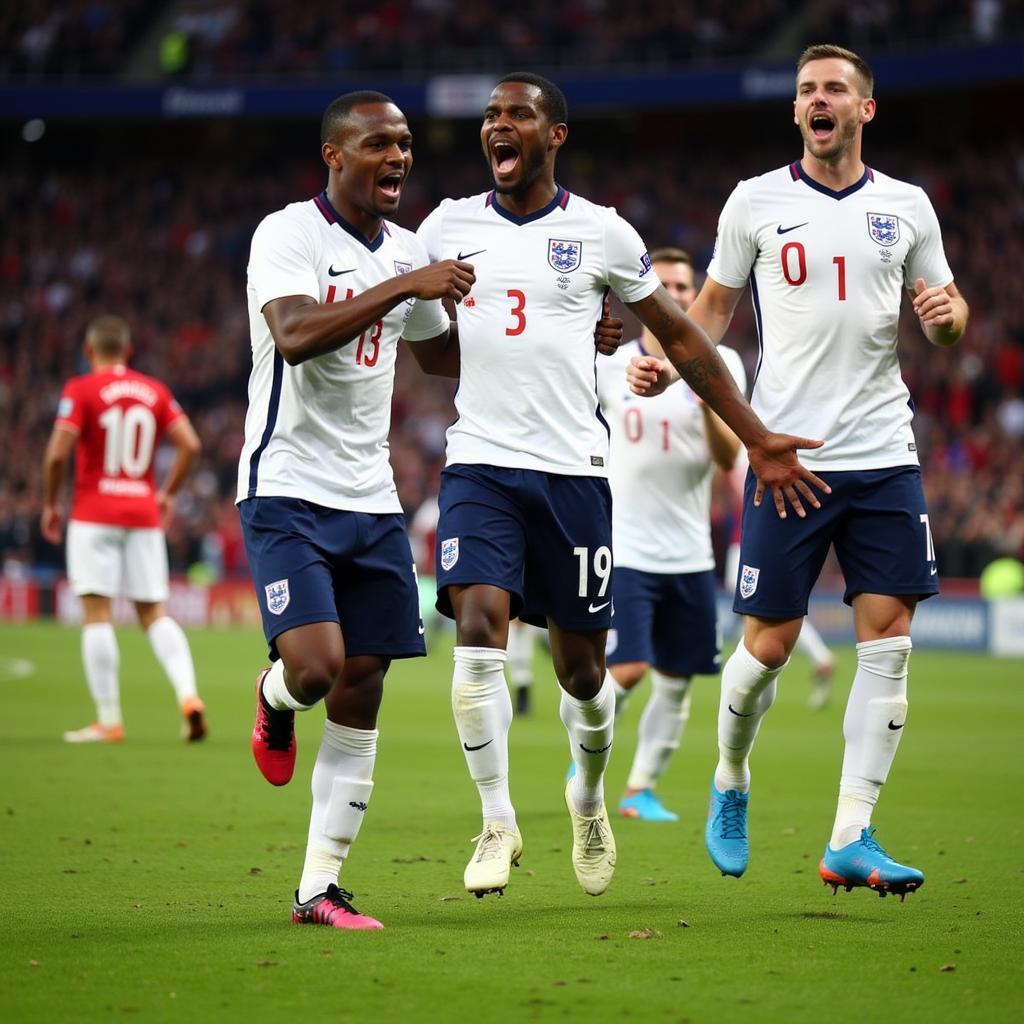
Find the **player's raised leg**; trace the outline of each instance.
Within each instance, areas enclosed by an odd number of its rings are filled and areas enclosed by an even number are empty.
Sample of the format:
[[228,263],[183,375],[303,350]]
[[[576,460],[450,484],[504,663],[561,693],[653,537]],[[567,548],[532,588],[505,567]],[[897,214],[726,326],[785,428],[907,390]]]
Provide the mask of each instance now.
[[604,775],[613,741],[615,710],[614,691],[604,670],[605,631],[577,632],[562,629],[549,621],[553,665],[561,687],[560,716],[566,728],[576,771],[566,784],[565,797],[573,828],[573,867],[580,886],[590,895],[601,895],[610,884],[616,863],[616,844],[611,830],[604,799]]
[[509,790],[508,735],[513,715],[511,700],[504,675],[510,595],[499,587],[484,585],[447,587],[457,625],[451,698],[454,720],[466,763],[481,800],[482,831],[474,840],[477,846],[464,872],[465,888],[479,897],[492,892],[502,893],[508,884],[512,865],[517,865],[523,849]]
[[378,920],[360,913],[352,904],[352,892],[338,887],[338,877],[363,822],[371,798],[378,734],[376,719],[381,700],[387,660],[366,656],[350,658],[325,702],[328,715],[312,776],[312,806],[305,860],[291,915],[295,924],[320,924],[349,930],[372,930],[384,927]]
[[163,602],[150,602],[136,601],[135,605],[140,624],[145,632],[156,657],[172,685],[184,720],[183,737],[190,742],[202,740],[206,734],[205,707],[197,692],[194,664],[186,635],[177,622],[167,614]]
[[845,747],[835,823],[820,865],[820,874],[825,884],[848,889],[859,886],[870,887],[884,896],[889,891],[903,896],[922,886],[925,877],[918,869],[897,863],[878,845],[871,823],[873,810],[891,767],[906,725],[908,663],[912,647],[909,628],[916,599],[862,594],[853,599],[858,637],[874,636],[856,643],[858,664],[844,718]]
[[801,619],[779,622],[758,619],[748,616],[745,622],[745,635],[723,669],[718,724],[719,760],[712,783],[705,834],[706,845],[712,860],[724,875],[742,876],[749,859],[747,811],[750,776],[748,758],[763,718],[774,702],[777,678],[785,666],[800,626]]

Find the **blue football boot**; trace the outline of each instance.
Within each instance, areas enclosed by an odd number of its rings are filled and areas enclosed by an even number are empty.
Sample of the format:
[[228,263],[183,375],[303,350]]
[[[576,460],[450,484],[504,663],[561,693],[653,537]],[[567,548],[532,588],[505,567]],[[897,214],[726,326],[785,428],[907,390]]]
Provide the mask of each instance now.
[[678,815],[670,811],[663,806],[651,788],[647,788],[625,796],[621,800],[619,806],[619,814],[624,817],[633,818],[645,821],[673,822],[678,820]]
[[832,885],[834,895],[842,885],[849,893],[854,887],[868,887],[884,897],[889,893],[898,894],[903,901],[906,894],[917,890],[924,882],[924,874],[915,868],[900,864],[893,860],[873,837],[876,829],[872,828],[863,828],[859,839],[837,850],[826,844],[824,855],[819,866],[819,873],[825,885]]
[[749,796],[736,790],[718,791],[712,780],[711,790],[705,834],[706,847],[711,858],[722,874],[740,877],[748,867],[749,849],[747,830],[747,809]]

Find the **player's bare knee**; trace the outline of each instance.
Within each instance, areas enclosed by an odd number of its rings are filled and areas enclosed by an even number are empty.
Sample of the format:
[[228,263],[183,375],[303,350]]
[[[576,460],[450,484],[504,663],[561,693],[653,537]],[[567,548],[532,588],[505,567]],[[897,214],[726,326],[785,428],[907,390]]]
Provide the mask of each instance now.
[[570,695],[579,700],[589,700],[593,698],[600,692],[603,682],[603,673],[599,664],[591,662],[580,662],[566,667],[565,678],[560,678],[559,682]]
[[646,662],[632,662],[618,664],[609,670],[618,685],[627,690],[634,688],[643,678],[649,667]]
[[288,690],[304,704],[312,704],[326,698],[341,675],[343,666],[327,660],[309,660],[297,666],[286,666]]

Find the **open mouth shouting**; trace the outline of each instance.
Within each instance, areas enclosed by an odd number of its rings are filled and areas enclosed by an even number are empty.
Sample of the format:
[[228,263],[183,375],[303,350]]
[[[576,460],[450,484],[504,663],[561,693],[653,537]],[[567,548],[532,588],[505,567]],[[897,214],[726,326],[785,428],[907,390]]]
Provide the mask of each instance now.
[[808,120],[808,125],[812,138],[819,142],[826,142],[833,138],[836,127],[835,118],[830,114],[823,111],[817,111],[810,114]]
[[520,162],[520,152],[516,143],[509,139],[503,138],[491,142],[490,147],[492,170],[496,180],[507,180],[516,170]]
[[400,197],[401,189],[404,178],[404,173],[397,171],[392,171],[383,175],[377,179],[376,186],[378,191],[389,204],[397,204]]

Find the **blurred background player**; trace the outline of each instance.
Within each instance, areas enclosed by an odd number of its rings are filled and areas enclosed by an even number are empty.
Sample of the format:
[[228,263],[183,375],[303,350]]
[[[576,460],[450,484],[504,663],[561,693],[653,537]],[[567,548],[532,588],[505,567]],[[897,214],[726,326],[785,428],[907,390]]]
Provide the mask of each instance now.
[[537,642],[541,640],[542,632],[539,628],[517,618],[510,621],[507,645],[507,657],[506,670],[509,684],[514,694],[514,713],[519,716],[525,716],[531,713],[531,697],[534,680],[534,653]]
[[[96,722],[63,735],[66,742],[120,742],[125,736],[119,692],[119,649],[113,625],[113,598],[121,593],[131,601],[155,654],[172,685],[185,722],[184,735],[193,742],[206,735],[205,708],[197,693],[194,668],[187,638],[177,622],[168,615],[164,603],[169,596],[167,550],[163,527],[171,516],[173,497],[199,455],[200,442],[189,420],[163,383],[126,367],[131,348],[129,325],[119,316],[107,315],[94,319],[86,328],[84,352],[92,370],[67,382],[61,394],[56,420],[43,460],[43,503],[40,532],[54,545],[62,540],[64,520],[60,497],[70,457],[75,454],[74,494],[67,529],[67,568],[72,591],[81,599],[84,622],[81,641],[83,667],[96,710]],[[159,440],[165,437],[174,448],[174,457],[160,489],[154,483],[153,464]]]
[[[650,668],[651,693],[639,720],[638,740],[619,814],[648,821],[676,821],[678,816],[665,808],[654,791],[679,743],[689,716],[691,679],[696,674],[719,674],[721,663],[710,517],[711,486],[715,468],[730,470],[741,447],[737,436],[687,385],[651,399],[636,398],[626,386],[625,370],[634,354],[663,358],[662,347],[646,325],[641,336],[598,364],[598,394],[610,428],[610,481],[613,499],[614,617],[606,655],[609,679],[616,695],[616,717],[623,711],[631,693]],[[682,249],[664,248],[650,252],[653,271],[671,297],[686,311],[696,295],[691,257]],[[741,392],[745,390],[746,375],[738,352],[720,345],[718,351]]]
[[[719,718],[719,760],[711,786],[705,845],[721,873],[740,877],[748,865],[747,809],[750,780],[748,756],[807,613],[807,602],[831,543],[835,548],[856,622],[857,666],[844,717],[845,748],[836,817],[818,872],[826,884],[905,894],[924,884],[923,872],[890,859],[874,837],[871,815],[905,729],[911,621],[918,601],[938,593],[936,564],[912,424],[913,408],[897,357],[897,326],[905,289],[927,340],[943,348],[959,341],[969,315],[945,256],[937,217],[924,190],[874,171],[861,160],[863,127],[875,116],[872,73],[861,57],[839,46],[814,45],[798,59],[794,116],[804,143],[798,161],[738,184],[722,209],[714,255],[691,315],[716,340],[723,337],[748,280],[757,310],[762,357],[750,400],[771,425],[782,428],[806,421],[827,443],[806,458],[833,490],[818,515],[802,520],[780,520],[753,505],[754,480],[748,475],[743,511],[741,565],[733,610],[745,616],[744,637],[723,670]],[[631,380],[640,388],[667,380],[656,364],[634,361]]]
[[[832,695],[836,661],[835,657],[808,616],[803,620],[796,644],[797,649],[801,651],[811,664],[811,687],[807,700],[811,710],[823,710],[828,704]],[[734,497],[734,525],[726,552],[723,577],[726,588],[734,590],[739,576],[741,523],[743,504],[743,490],[747,467],[746,454],[741,445],[733,468],[724,474],[725,485],[730,495]],[[731,616],[736,628],[725,630],[727,636],[742,634],[743,621],[741,616]]]
[[515,73],[498,82],[484,110],[481,140],[495,189],[471,198],[443,201],[418,229],[431,259],[472,258],[478,281],[459,309],[460,384],[455,402],[459,417],[447,432],[447,459],[439,494],[438,557],[438,608],[456,620],[452,701],[457,731],[482,804],[483,829],[463,878],[468,892],[502,892],[523,848],[508,785],[508,735],[513,709],[503,674],[510,617],[548,627],[554,670],[562,690],[560,710],[577,770],[564,792],[573,830],[573,867],[583,891],[597,896],[609,886],[617,856],[604,802],[603,779],[613,735],[614,695],[605,675],[604,652],[611,615],[611,499],[607,479],[608,430],[599,412],[595,384],[593,332],[609,287],[647,326],[656,326],[664,347],[702,394],[729,419],[751,449],[751,461],[777,504],[817,503],[806,481],[816,482],[795,457],[795,448],[816,442],[770,433],[751,411],[712,345],[661,288],[637,231],[613,211],[571,194],[555,182],[554,163],[568,133],[566,101],[558,86],[537,74]]
[[359,832],[372,792],[384,677],[393,659],[425,655],[414,562],[387,452],[398,338],[404,334],[427,369],[448,339],[450,319],[437,299],[460,300],[474,281],[470,264],[451,260],[431,265],[414,234],[384,218],[395,215],[412,162],[412,137],[403,113],[382,93],[359,91],[338,97],[323,112],[320,153],[328,169],[327,187],[313,199],[290,204],[264,218],[253,237],[248,268],[248,296],[253,360],[236,498],[272,666],[259,674],[252,751],[261,773],[275,786],[290,782],[295,762],[294,715],[324,700],[327,718],[312,775],[312,804],[305,860],[292,911],[292,922],[355,930],[381,929],[381,923],[352,906],[352,893],[337,886],[339,873]]

